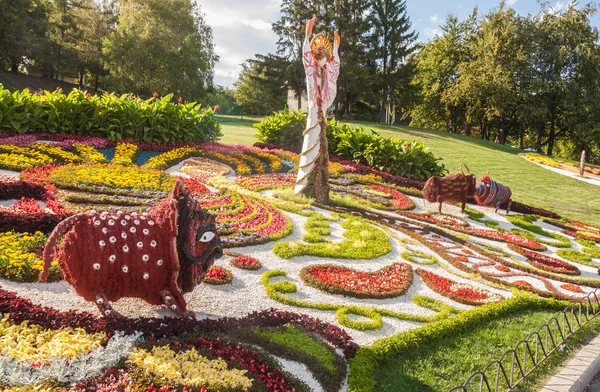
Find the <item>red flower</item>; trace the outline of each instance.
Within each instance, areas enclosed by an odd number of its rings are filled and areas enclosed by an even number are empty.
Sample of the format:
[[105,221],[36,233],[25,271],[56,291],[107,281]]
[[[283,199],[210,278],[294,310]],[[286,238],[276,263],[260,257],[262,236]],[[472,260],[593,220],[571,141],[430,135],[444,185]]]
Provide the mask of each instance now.
[[431,289],[439,294],[447,297],[458,302],[470,305],[481,305],[489,303],[498,302],[504,299],[502,296],[483,289],[465,284],[458,283],[429,271],[421,269],[417,269],[417,272],[421,277],[424,283]]
[[314,265],[306,267],[301,270],[300,275],[304,282],[313,287],[335,294],[341,294],[354,297],[363,298],[392,298],[403,294],[409,287],[412,281],[412,270],[409,264],[395,263],[371,273],[363,272],[341,266],[333,265]]
[[220,106],[219,105],[215,105],[213,108],[215,112],[219,110],[220,108]]
[[178,99],[178,103],[181,104],[183,101],[182,97],[179,97]]
[[258,260],[253,257],[245,255],[240,255],[232,259],[230,263],[234,266],[242,269],[255,270],[260,269],[262,266]]
[[154,99],[155,98],[158,96],[157,92],[154,92],[153,95]]

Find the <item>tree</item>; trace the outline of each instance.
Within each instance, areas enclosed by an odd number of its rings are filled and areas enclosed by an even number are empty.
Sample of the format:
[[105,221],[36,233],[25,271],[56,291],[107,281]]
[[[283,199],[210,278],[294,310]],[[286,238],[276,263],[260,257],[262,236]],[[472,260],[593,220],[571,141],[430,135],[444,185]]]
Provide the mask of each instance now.
[[77,27],[81,33],[81,38],[75,43],[74,48],[77,60],[77,69],[79,73],[79,84],[81,89],[83,86],[83,78],[86,73],[90,74],[94,81],[94,91],[98,90],[99,81],[101,76],[105,75],[102,58],[102,52],[104,39],[112,32],[117,21],[117,5],[115,1],[104,0],[100,3],[93,0],[84,0],[79,8],[75,10],[75,14],[77,22]]
[[458,86],[461,65],[469,61],[471,40],[477,26],[476,17],[478,12],[475,8],[470,18],[461,23],[456,16],[449,15],[441,28],[443,33],[426,44],[408,61],[415,67],[412,83],[420,95],[420,102],[410,110],[411,125],[425,127],[442,128],[455,133],[464,126],[468,116],[470,121],[475,117],[475,112],[469,112],[466,103],[467,97],[474,91],[466,86]]
[[244,108],[244,112],[248,114],[261,115],[266,115],[278,110],[282,110],[285,107],[287,98],[287,92],[285,88],[285,77],[290,63],[282,57],[270,54],[265,56],[256,54],[255,59],[248,59],[242,66],[242,70],[235,84],[235,98],[238,104]]
[[0,1],[0,64],[10,67],[11,71],[17,72],[19,66],[23,64],[27,59],[31,60],[40,56],[39,50],[43,45],[47,25],[46,8],[44,4],[41,0],[21,0],[19,1]]
[[406,10],[406,0],[372,0],[369,16],[369,21],[371,25],[371,32],[370,39],[372,46],[372,54],[380,66],[379,83],[381,93],[380,104],[380,122],[395,122],[396,91],[395,86],[401,81],[400,77],[402,74],[401,69],[406,57],[416,49],[414,44],[419,35],[414,31]]
[[[547,144],[547,155],[552,155],[557,138],[566,136],[569,131],[577,127],[579,122],[585,122],[585,110],[600,98],[598,95],[590,94],[590,90],[586,88],[588,84],[592,86],[597,82],[597,73],[589,72],[597,65],[596,61],[598,50],[598,31],[590,25],[590,18],[596,11],[596,6],[589,4],[578,10],[577,3],[570,3],[568,9],[561,14],[544,8],[538,18],[537,53],[534,64],[536,88],[542,105],[546,112],[545,124],[539,127],[536,145],[539,152]],[[592,99],[586,100],[582,102],[582,98]]]
[[83,0],[53,0],[48,3],[48,26],[46,35],[50,43],[49,47],[49,51],[46,55],[46,59],[51,67],[51,76],[56,76],[76,71],[76,57],[75,46],[78,41],[82,39],[81,31],[78,27],[76,12],[83,7]]
[[106,67],[109,71],[111,86],[115,89],[149,96],[155,92],[162,94],[172,93],[190,100],[202,97],[205,93],[205,85],[212,83],[213,69],[218,57],[215,55],[211,29],[205,22],[197,4],[187,0],[121,0],[119,4],[119,14],[117,28],[104,42],[103,53],[106,57]]

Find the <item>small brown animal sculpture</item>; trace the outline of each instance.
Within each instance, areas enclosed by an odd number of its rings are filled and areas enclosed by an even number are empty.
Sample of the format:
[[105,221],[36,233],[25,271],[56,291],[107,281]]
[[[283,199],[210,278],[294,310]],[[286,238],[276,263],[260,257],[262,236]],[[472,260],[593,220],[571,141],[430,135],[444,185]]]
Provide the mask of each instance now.
[[120,212],[116,213],[99,213],[92,211],[69,217],[60,223],[49,237],[43,253],[44,267],[39,279],[45,282],[59,236],[66,236],[57,249],[56,257],[64,277],[85,300],[95,302],[104,316],[115,317],[119,316],[108,303],[126,297],[140,298],[153,305],[163,304],[176,313],[186,314],[186,304],[183,294],[191,291],[200,282],[215,259],[221,257],[223,253],[213,217],[203,210],[198,202],[189,195],[189,191],[180,177],[176,182],[172,194],[146,214]]
[[475,175],[470,173],[466,174],[462,173],[457,173],[444,177],[435,176],[428,179],[423,188],[423,198],[429,202],[438,202],[439,206],[438,210],[441,214],[442,202],[456,203],[461,202],[462,206],[461,211],[464,213],[465,206],[467,197],[474,195],[476,188],[476,179]]

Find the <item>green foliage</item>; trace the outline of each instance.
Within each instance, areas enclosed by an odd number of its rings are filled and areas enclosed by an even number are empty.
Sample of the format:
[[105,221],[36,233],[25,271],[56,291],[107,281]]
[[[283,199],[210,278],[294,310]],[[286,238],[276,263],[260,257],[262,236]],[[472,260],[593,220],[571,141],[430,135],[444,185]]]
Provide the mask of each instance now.
[[[430,370],[444,372],[467,365],[471,372],[473,355],[488,353],[489,358],[480,362],[481,366],[498,357],[506,349],[510,348],[519,340],[512,335],[528,333],[532,331],[523,331],[523,322],[510,322],[510,320],[529,313],[532,317],[524,317],[532,326],[531,330],[538,327],[542,320],[547,321],[554,312],[561,310],[569,304],[567,302],[535,297],[518,296],[498,303],[483,306],[468,312],[463,312],[453,317],[444,318],[420,328],[411,330],[378,340],[370,346],[361,347],[355,357],[350,360],[349,392],[368,392],[379,390],[418,390],[414,377],[424,375],[412,373],[411,381],[404,377],[410,370],[403,374],[398,371],[398,366],[402,366],[404,356],[419,361],[425,355],[437,352],[444,355],[460,352],[460,354],[452,355],[452,361],[444,360],[445,367],[427,362]],[[494,348],[495,352],[484,350],[472,350],[472,340],[476,335],[483,345],[487,340]],[[402,386],[396,385],[391,389],[387,389],[377,384],[382,381],[387,383],[396,382],[389,380],[382,380],[383,376],[390,379],[395,377],[406,382]],[[494,322],[499,319],[499,325],[495,328],[485,328],[484,325]],[[455,345],[456,338],[463,338],[470,343]],[[447,380],[450,375],[436,377],[440,380]],[[490,340],[491,330],[496,337]],[[453,376],[466,373],[462,370]],[[376,373],[376,367],[383,369]],[[499,329],[505,332],[499,335]],[[415,358],[415,353],[419,353],[419,357]],[[415,363],[410,360],[410,367]],[[447,390],[452,385],[445,385]],[[503,343],[498,345],[498,339]]]
[[579,244],[585,247],[594,247],[596,246],[596,242],[591,240],[587,240],[580,238],[575,238],[575,241]]
[[211,27],[207,25],[197,5],[189,0],[131,0],[119,3],[119,16],[115,31],[104,41],[103,54],[110,69],[109,84],[112,90],[131,92],[149,97],[155,92],[161,95],[174,94],[191,101],[205,95],[205,85],[212,83],[213,67],[218,58],[214,53]]
[[[350,328],[361,331],[375,330],[380,329],[383,325],[381,314],[375,310],[358,306],[340,307],[336,312],[339,323]],[[351,319],[348,315],[360,316],[371,320],[367,321]]]
[[283,110],[286,106],[287,90],[281,87],[286,84],[285,71],[290,65],[289,61],[281,57],[270,54],[268,55],[257,55],[252,59],[246,60],[242,65],[242,69],[238,78],[235,84],[236,89],[234,94],[237,104],[243,108],[245,114],[258,115],[267,115],[275,111]]
[[272,115],[267,117],[262,121],[253,125],[257,130],[257,138],[259,142],[273,144],[277,146],[288,148],[297,152],[301,152],[303,138],[302,134],[306,124],[306,114],[301,111],[290,112],[287,108],[285,110],[273,113]]
[[303,235],[302,240],[309,243],[321,243],[326,241],[322,236],[327,236],[331,234],[330,226],[328,221],[323,215],[318,213],[313,213],[308,219],[304,227],[307,231],[307,234]]
[[334,363],[335,357],[323,344],[304,332],[295,328],[291,325],[287,325],[281,330],[272,331],[268,330],[262,330],[256,329],[254,333],[268,338],[272,341],[298,351],[304,352],[312,357],[324,367],[332,374],[335,374],[336,368]]
[[436,264],[437,260],[434,256],[418,250],[414,250],[409,252],[402,252],[401,257],[408,261],[419,264],[430,265]]
[[297,256],[308,255],[320,257],[351,259],[373,259],[389,253],[392,249],[388,238],[386,234],[377,228],[369,224],[365,220],[354,217],[349,217],[340,225],[346,230],[343,235],[347,239],[337,243],[325,243],[305,244],[293,242],[280,242],[275,244],[272,249],[273,253],[282,258],[288,259]]
[[592,257],[588,254],[583,253],[576,250],[566,250],[560,249],[562,250],[557,250],[556,254],[560,257],[565,259],[576,263],[593,267],[598,267],[600,264],[592,262]]
[[153,143],[204,142],[217,140],[221,135],[221,128],[214,116],[214,112],[211,108],[203,109],[198,103],[172,104],[173,95],[145,100],[128,94],[124,95],[106,94],[99,96],[86,95],[83,91],[73,90],[67,96],[59,90],[54,92],[46,91],[41,95],[25,90],[12,93],[0,86],[0,131],[22,133],[40,133],[45,132],[78,135],[100,136],[112,140],[128,139]]
[[600,248],[593,246],[595,247],[588,247],[583,249],[583,253],[584,253],[592,257],[593,258],[599,258],[600,260]]
[[352,127],[346,124],[340,124],[333,120],[328,125],[327,131],[328,135],[329,150],[342,158],[352,160],[396,175],[425,180],[431,176],[442,175],[447,172],[444,164],[439,164],[440,158],[436,158],[424,144],[419,142],[411,142],[395,138],[381,137],[377,131],[360,127]]
[[[549,232],[534,224],[539,217],[531,215],[506,215],[505,218],[514,225],[533,233],[556,240],[556,242],[552,241],[553,242],[541,240],[533,236],[524,235],[529,238],[555,247],[566,248],[571,248],[571,241],[566,237],[562,236],[558,234]],[[513,233],[523,235],[522,231],[512,230]]]

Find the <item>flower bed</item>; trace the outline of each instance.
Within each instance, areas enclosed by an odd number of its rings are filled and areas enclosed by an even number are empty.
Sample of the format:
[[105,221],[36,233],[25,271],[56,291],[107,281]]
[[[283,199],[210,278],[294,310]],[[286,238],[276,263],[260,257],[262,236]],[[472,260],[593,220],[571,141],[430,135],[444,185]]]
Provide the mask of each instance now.
[[126,165],[131,165],[135,163],[135,158],[138,150],[138,146],[134,144],[126,143],[118,143],[115,149],[115,153],[111,161],[112,164],[121,165],[128,166]]
[[496,241],[507,242],[507,243],[516,245],[537,251],[545,251],[546,247],[536,241],[528,239],[524,237],[515,234],[493,230],[479,229],[470,227],[452,226],[453,227],[448,226],[448,228],[462,233],[471,235]]
[[232,281],[232,275],[231,271],[219,266],[214,266],[209,268],[208,272],[204,275],[203,283],[214,285],[219,285],[230,284]]
[[[248,335],[247,331],[261,332],[265,327],[265,337],[271,336],[273,328],[292,325],[296,330],[312,334],[321,341],[342,349],[348,359],[354,355],[358,347],[347,334],[335,326],[295,313],[270,310],[254,313],[239,319],[230,318],[197,320],[192,318],[140,319],[121,318],[108,323],[85,313],[71,312],[65,313],[34,305],[10,292],[0,289],[0,312],[5,315],[0,324],[0,341],[7,340],[6,350],[0,356],[1,362],[5,356],[17,355],[20,368],[9,380],[22,380],[32,388],[40,388],[43,384],[42,374],[66,383],[75,383],[69,388],[51,387],[51,390],[87,391],[102,387],[117,391],[120,385],[150,391],[182,390],[191,387],[229,388],[237,385],[249,391],[265,391],[306,390],[304,386],[288,374],[283,373],[272,358],[249,347],[231,340],[228,336]],[[304,359],[300,348],[287,348],[286,357]],[[0,373],[18,362],[10,362]],[[9,387],[2,378],[0,386]],[[342,363],[337,363],[336,368],[346,367]],[[266,344],[263,339],[252,343]],[[32,348],[27,350],[19,349],[28,345]],[[145,342],[139,341],[139,336],[144,336]],[[19,377],[30,377],[28,382]],[[176,336],[187,332],[185,336]]]
[[247,189],[257,192],[262,190],[280,188],[287,188],[295,186],[296,175],[292,174],[266,174],[264,175],[258,175],[241,177],[236,180],[236,184],[237,184]]
[[409,264],[397,263],[392,264],[372,273],[361,272],[350,268],[334,265],[313,265],[305,267],[300,271],[300,276],[304,282],[308,285],[333,294],[340,294],[360,298],[393,298],[404,294],[408,289],[412,282],[412,269]]
[[79,190],[81,185],[100,186],[111,188],[117,188],[160,191],[169,191],[172,189],[174,182],[173,178],[166,173],[154,170],[142,169],[135,167],[128,167],[117,165],[105,164],[103,165],[85,165],[73,166],[69,165],[60,167],[51,172],[49,179],[51,183],[61,188]]
[[498,302],[504,299],[502,296],[480,288],[465,284],[455,282],[429,271],[421,269],[417,269],[416,271],[420,276],[428,287],[439,294],[449,298],[457,302],[469,305],[475,305],[475,306]]
[[393,198],[394,202],[391,207],[392,209],[407,210],[413,209],[415,206],[413,201],[400,192],[391,188],[386,187],[381,185],[371,184],[371,188],[389,195]]
[[257,270],[263,267],[260,261],[253,257],[245,255],[238,255],[230,261],[231,265],[237,268],[248,270]]
[[[56,199],[54,186],[50,185],[46,185],[25,181],[4,180],[0,179],[0,194],[2,198],[11,199],[20,199],[22,200],[9,208],[4,207],[0,207],[0,232],[14,231],[23,232],[34,232],[39,231],[45,233],[50,233],[58,223],[69,215],[60,202]],[[43,202],[50,211],[49,212],[41,208],[36,200]]]
[[529,263],[536,267],[546,271],[571,275],[579,275],[581,274],[580,270],[576,267],[559,259],[548,256],[522,248],[513,244],[509,244],[510,249],[526,257]]

